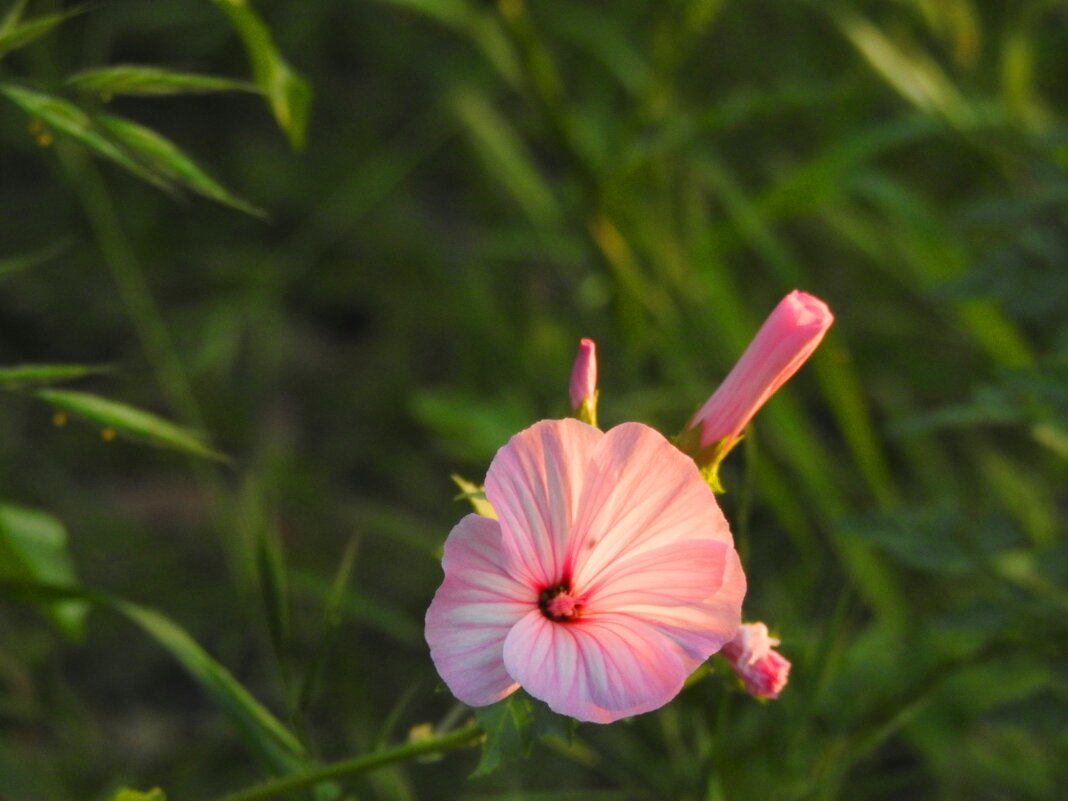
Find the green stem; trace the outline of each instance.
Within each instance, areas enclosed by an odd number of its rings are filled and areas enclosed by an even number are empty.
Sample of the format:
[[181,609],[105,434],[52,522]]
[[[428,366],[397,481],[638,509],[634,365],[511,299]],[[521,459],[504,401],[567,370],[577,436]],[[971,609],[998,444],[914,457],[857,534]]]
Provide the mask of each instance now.
[[480,725],[474,723],[461,729],[435,737],[408,743],[395,747],[325,765],[305,773],[278,778],[222,797],[217,801],[261,801],[315,785],[328,780],[359,775],[389,764],[409,760],[422,755],[441,753],[459,748],[474,742],[484,734]]

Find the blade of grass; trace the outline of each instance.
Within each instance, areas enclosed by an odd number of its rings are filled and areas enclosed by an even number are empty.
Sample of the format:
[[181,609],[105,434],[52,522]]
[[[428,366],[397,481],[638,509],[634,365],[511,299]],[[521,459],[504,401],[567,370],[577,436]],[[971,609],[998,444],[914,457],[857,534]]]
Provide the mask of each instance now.
[[165,649],[216,702],[243,736],[250,749],[278,773],[288,774],[305,768],[308,763],[307,753],[300,741],[225,668],[208,654],[186,631],[162,613],[106,594],[76,586],[51,584],[47,582],[0,579],[0,597],[26,602],[67,600],[80,601],[118,613],[133,623]]
[[252,83],[223,77],[170,70],[148,65],[114,65],[83,70],[69,76],[64,83],[78,90],[110,96],[118,95],[155,96],[225,92],[261,93],[261,88]]
[[106,428],[158,446],[217,461],[228,461],[228,457],[210,447],[198,433],[179,426],[156,415],[128,405],[93,394],[79,391],[46,389],[34,391],[34,396],[60,410],[96,423]]
[[203,196],[257,217],[266,217],[265,212],[247,201],[235,195],[212,178],[175,144],[157,132],[130,120],[110,115],[99,115],[93,120],[129,152],[137,157],[155,174],[164,176],[174,184],[185,187]]
[[64,364],[30,364],[13,366],[0,366],[0,389],[15,389],[38,384],[49,384],[72,380],[87,376],[110,372],[113,367],[100,365]]
[[314,656],[302,680],[298,694],[297,707],[299,711],[305,711],[312,701],[325,664],[343,618],[342,605],[346,595],[358,547],[359,538],[353,535],[344,551],[329,594],[325,603],[319,639]]
[[50,129],[69,137],[93,152],[121,166],[141,178],[164,190],[170,190],[171,186],[163,177],[146,168],[136,159],[106,136],[94,123],[90,116],[73,104],[62,98],[11,84],[0,84],[0,93],[17,105],[34,120],[39,121]]
[[70,240],[62,240],[26,254],[0,259],[0,278],[38,266],[52,260],[65,253],[71,248]]
[[298,151],[304,148],[311,100],[311,89],[305,80],[284,60],[274,44],[270,31],[246,0],[212,0],[227,16],[243,42],[250,62],[254,80],[264,93],[279,126],[287,136],[293,149]]
[[11,8],[0,27],[0,58],[13,51],[25,46],[46,35],[67,20],[84,12],[84,8],[74,8],[61,12],[43,15],[24,22],[20,20],[25,3],[18,2]]
[[450,105],[471,136],[477,152],[484,162],[488,173],[504,183],[515,201],[536,227],[553,227],[560,223],[562,216],[554,195],[535,163],[529,150],[514,126],[495,110],[484,95],[473,90],[461,90],[454,94]]

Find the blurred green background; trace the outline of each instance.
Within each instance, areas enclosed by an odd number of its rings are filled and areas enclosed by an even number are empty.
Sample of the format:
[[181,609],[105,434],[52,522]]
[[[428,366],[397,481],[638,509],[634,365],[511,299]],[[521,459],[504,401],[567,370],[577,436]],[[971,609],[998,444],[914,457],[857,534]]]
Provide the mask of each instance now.
[[[439,546],[464,509],[449,473],[480,481],[496,447],[533,420],[567,414],[566,381],[579,336],[599,343],[602,426],[637,419],[673,434],[716,386],[779,297],[798,287],[827,300],[838,320],[815,357],[762,413],[724,470],[724,504],[751,580],[745,617],[767,621],[795,668],[781,700],[761,705],[713,675],[660,712],[536,747],[531,757],[474,780],[475,751],[384,769],[345,785],[359,799],[650,799],[1060,799],[1068,789],[1068,125],[1068,10],[1043,0],[732,0],[396,0],[380,1],[107,0],[66,18],[74,4],[6,1],[0,26],[0,365],[76,363],[111,367],[68,386],[138,407],[206,433],[230,465],[101,435],[101,423],[57,419],[32,382],[7,381],[0,403],[0,572],[25,579],[35,565],[171,616],[325,761],[363,752],[453,715],[422,640],[422,615],[440,579]],[[142,628],[107,610],[19,601],[0,604],[0,800],[103,800],[119,785],[165,788],[170,799],[206,799],[284,769],[241,728],[241,718]],[[268,91],[144,94],[146,77],[82,71],[131,64],[252,81]],[[9,548],[24,528],[49,555],[18,561]],[[199,173],[126,119],[158,133],[204,169]],[[351,541],[352,577],[337,580]]]

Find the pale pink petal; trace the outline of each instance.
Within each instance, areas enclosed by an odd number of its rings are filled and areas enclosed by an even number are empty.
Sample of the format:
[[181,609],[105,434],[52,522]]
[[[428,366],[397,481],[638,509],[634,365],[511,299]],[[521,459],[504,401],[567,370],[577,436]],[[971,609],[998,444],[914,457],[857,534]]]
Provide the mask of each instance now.
[[537,611],[529,614],[513,627],[505,641],[504,658],[507,669],[529,694],[547,703],[554,711],[584,721],[604,723],[655,709],[667,703],[680,691],[686,678],[700,663],[675,642],[658,631],[623,613],[586,616],[575,622],[555,624]]
[[697,603],[671,606],[646,604],[632,604],[615,609],[616,613],[629,616],[655,629],[678,644],[683,650],[698,662],[702,662],[730,642],[740,625],[741,607],[746,590],[746,579],[736,552],[732,548],[726,555],[721,576],[721,584],[714,594]]
[[734,546],[729,527],[711,491],[692,461],[652,428],[639,423],[626,423],[611,429],[599,442],[588,467],[570,542],[570,558],[576,590],[581,591],[608,579],[607,571],[622,564],[623,560],[678,542],[691,541],[718,541]]
[[581,586],[581,593],[590,611],[611,611],[627,605],[677,605],[698,602],[712,595],[720,587],[727,551],[733,550],[726,543],[706,540],[688,540],[670,544],[632,556],[625,556],[608,569],[601,571],[596,582]]
[[604,436],[599,430],[573,419],[540,422],[514,436],[497,453],[487,472],[485,492],[500,521],[505,558],[511,574],[533,586],[544,587],[560,581],[564,573],[566,548],[587,466],[599,440]]
[[437,671],[457,698],[472,706],[488,705],[506,696],[518,687],[506,670],[503,661],[503,646],[508,632],[516,622],[532,609],[537,611],[537,592],[507,574],[502,555],[500,526],[496,521],[470,513],[452,530],[445,544],[443,563],[445,578],[426,613],[425,634]]

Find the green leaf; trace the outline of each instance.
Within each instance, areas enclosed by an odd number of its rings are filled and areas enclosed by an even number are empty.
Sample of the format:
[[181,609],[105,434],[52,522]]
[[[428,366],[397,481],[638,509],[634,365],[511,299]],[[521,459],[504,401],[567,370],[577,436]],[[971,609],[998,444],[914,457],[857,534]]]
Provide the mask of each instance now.
[[228,457],[211,448],[198,433],[182,427],[148,412],[89,393],[63,390],[38,390],[33,395],[61,410],[86,419],[122,434],[128,435],[155,445],[201,457],[228,462]]
[[901,564],[929,572],[953,575],[963,575],[977,569],[973,554],[959,542],[958,533],[962,525],[961,516],[947,505],[928,508],[900,509],[890,513],[875,513],[846,518],[839,523],[839,528],[846,536],[861,539],[878,547]]
[[69,76],[66,81],[67,85],[80,90],[107,95],[127,95],[154,96],[224,92],[244,92],[259,93],[260,89],[255,84],[223,77],[174,71],[152,66],[136,65],[115,65],[84,70]]
[[475,709],[475,717],[485,732],[486,738],[483,743],[480,761],[471,778],[489,775],[507,763],[529,755],[533,742],[532,730],[533,718],[533,705],[529,699],[517,692],[493,705]]
[[241,732],[252,749],[279,773],[292,772],[304,764],[306,755],[298,739],[268,710],[259,703],[232,675],[228,670],[216,661],[183,629],[164,615],[154,610],[126,602],[115,600],[108,605],[134,622],[169,652],[215,700]]
[[153,130],[127,119],[109,115],[100,115],[95,118],[96,122],[118,142],[139,158],[152,171],[203,196],[253,215],[262,217],[266,214],[260,209],[233,194],[209,176],[188,156],[172,142]]
[[[61,522],[45,512],[0,502],[0,578],[31,579],[62,584],[72,583],[75,579],[74,565],[67,549],[67,533]],[[69,636],[81,636],[86,608],[82,602],[60,601],[40,604],[42,611]]]
[[70,241],[61,241],[22,255],[4,258],[0,258],[0,278],[10,274],[33,268],[55,258],[68,250],[70,246]]
[[164,190],[171,190],[170,184],[161,177],[146,168],[129,154],[119,147],[100,131],[88,114],[67,100],[44,93],[9,84],[1,84],[0,92],[26,112],[33,119],[39,121],[55,132],[68,136],[98,154],[118,164],[143,179]]
[[311,89],[301,76],[293,70],[277,51],[268,28],[245,0],[212,0],[229,18],[233,26],[243,41],[250,61],[254,79],[263,91],[279,126],[286,134],[295,151],[304,147],[311,97]]
[[82,601],[120,614],[135,624],[168,652],[215,701],[243,736],[248,746],[275,771],[282,774],[300,771],[308,765],[308,755],[299,740],[235,678],[230,672],[207,653],[185,630],[160,612],[101,593],[78,586],[0,577],[0,597],[33,603],[69,600]]
[[465,90],[454,93],[451,104],[458,118],[470,133],[477,153],[484,163],[487,173],[509,190],[515,202],[538,228],[552,227],[560,222],[562,214],[553,191],[539,170],[531,153],[519,133],[508,119],[497,111],[484,94],[474,91]]
[[86,376],[107,372],[110,368],[106,366],[83,365],[79,364],[31,364],[12,366],[0,366],[0,388],[8,389],[19,388],[30,385],[48,384],[71,380]]
[[151,790],[143,792],[126,788],[121,788],[110,797],[109,801],[166,801],[166,794],[159,788],[155,788]]
[[18,26],[26,7],[28,0],[14,0],[8,10],[0,24],[0,37],[6,36],[12,30]]
[[830,10],[831,16],[846,37],[882,78],[906,100],[922,111],[940,113],[953,125],[963,128],[972,127],[980,117],[977,110],[962,94],[950,78],[933,59],[916,50],[909,51],[901,47],[865,17],[841,5],[834,5]]
[[480,761],[473,774],[472,778],[491,774],[507,763],[529,755],[535,741],[543,737],[556,737],[569,742],[573,735],[575,721],[555,713],[520,690],[499,702],[490,706],[474,709],[475,717],[485,733]]
[[25,2],[17,2],[12,6],[0,27],[0,59],[8,53],[27,45],[48,33],[68,19],[84,12],[85,8],[76,8],[61,12],[44,15],[21,23],[21,13],[25,6]]

